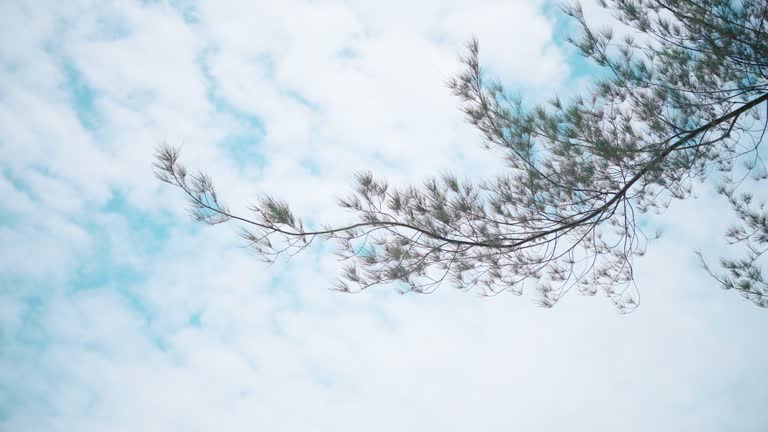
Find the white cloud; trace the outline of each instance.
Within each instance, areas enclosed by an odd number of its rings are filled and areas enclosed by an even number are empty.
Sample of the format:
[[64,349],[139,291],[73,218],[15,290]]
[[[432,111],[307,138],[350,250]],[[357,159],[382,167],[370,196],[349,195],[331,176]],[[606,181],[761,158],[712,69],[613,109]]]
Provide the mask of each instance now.
[[[400,296],[384,288],[350,296],[328,291],[340,263],[317,250],[271,267],[261,264],[226,226],[203,228],[189,224],[180,195],[151,178],[151,149],[162,140],[184,144],[183,155],[190,166],[205,167],[236,211],[262,192],[276,193],[317,222],[345,216],[334,204],[357,169],[370,169],[403,184],[448,169],[477,179],[502,168],[494,154],[479,150],[479,136],[465,124],[443,82],[457,70],[456,57],[468,36],[479,35],[485,64],[513,85],[544,93],[565,84],[569,73],[563,50],[552,41],[553,22],[544,15],[541,3],[521,1],[327,2],[188,2],[183,9],[160,2],[1,4],[0,9],[0,192],[5,198],[0,220],[0,429],[29,431],[310,430],[574,430],[725,429],[757,430],[768,423],[761,402],[766,400],[763,333],[767,315],[731,293],[719,291],[695,265],[691,252],[697,239],[716,253],[706,235],[726,223],[712,197],[675,204],[663,218],[669,230],[637,266],[643,304],[633,315],[618,316],[606,300],[569,296],[553,310],[536,309],[526,296],[483,299],[446,288],[431,296]],[[74,106],[79,101],[67,84],[66,61],[94,93],[95,129],[82,126]],[[225,140],[251,134],[256,142],[252,161],[232,157]]]

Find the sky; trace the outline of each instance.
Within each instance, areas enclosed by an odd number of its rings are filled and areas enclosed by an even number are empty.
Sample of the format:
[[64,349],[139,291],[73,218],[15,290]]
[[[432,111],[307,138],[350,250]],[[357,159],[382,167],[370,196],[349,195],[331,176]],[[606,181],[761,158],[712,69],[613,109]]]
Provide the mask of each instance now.
[[[478,36],[485,69],[531,102],[583,91],[592,71],[563,40],[573,26],[550,3],[537,0],[372,1],[368,0],[258,1],[0,1],[0,337],[0,431],[396,431],[523,431],[768,430],[767,312],[721,288],[696,264],[695,248],[713,259],[726,250],[719,238],[731,221],[726,203],[706,186],[698,189],[698,198],[677,202],[651,221],[665,232],[635,264],[642,305],[632,314],[620,315],[606,298],[569,295],[550,310],[535,306],[532,295],[485,298],[445,286],[432,295],[402,295],[385,286],[350,295],[330,290],[340,265],[327,245],[267,266],[243,245],[234,225],[204,226],[193,222],[178,191],[153,179],[152,152],[162,142],[181,146],[185,164],[207,170],[233,211],[240,212],[263,192],[280,196],[309,221],[320,224],[350,217],[336,206],[336,198],[348,192],[355,172],[365,168],[402,186],[448,170],[476,179],[504,169],[498,154],[481,149],[481,137],[464,120],[444,82],[461,68],[456,59],[469,37]],[[589,16],[600,25],[608,18],[588,7]]]

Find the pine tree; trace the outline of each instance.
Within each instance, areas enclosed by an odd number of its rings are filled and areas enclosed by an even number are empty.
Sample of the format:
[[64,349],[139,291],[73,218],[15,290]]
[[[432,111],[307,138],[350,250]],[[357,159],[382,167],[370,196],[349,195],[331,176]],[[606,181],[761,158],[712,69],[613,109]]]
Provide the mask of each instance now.
[[582,54],[608,73],[591,83],[588,94],[565,101],[556,97],[545,105],[531,107],[508,93],[499,81],[488,80],[480,66],[477,40],[468,43],[463,72],[448,83],[452,92],[461,99],[466,119],[482,133],[486,147],[499,150],[508,168],[504,174],[476,184],[449,174],[429,179],[422,185],[396,189],[367,172],[356,174],[354,192],[338,202],[357,216],[355,224],[308,230],[283,200],[264,195],[251,209],[252,216],[234,215],[221,203],[210,178],[201,173],[189,173],[179,162],[178,149],[164,145],[157,150],[155,168],[158,178],[185,191],[197,220],[210,224],[232,221],[240,222],[244,239],[267,260],[301,251],[317,239],[333,239],[339,244],[338,253],[347,262],[336,288],[347,293],[390,282],[404,292],[430,293],[447,280],[462,289],[475,289],[486,296],[508,291],[520,295],[526,286],[536,286],[540,305],[550,307],[572,289],[589,296],[601,291],[623,312],[631,311],[640,303],[633,273],[633,258],[644,253],[649,239],[637,223],[640,214],[668,206],[672,200],[690,198],[693,183],[712,177],[741,222],[726,233],[728,239],[747,250],[743,259],[721,259],[722,275],[703,265],[726,289],[734,289],[759,306],[768,307],[768,288],[758,264],[768,248],[768,210],[750,194],[738,191],[746,178],[758,183],[768,177],[759,149],[768,122],[768,3],[762,0],[600,0],[601,6],[610,9],[628,35],[618,39],[610,29],[596,30],[589,26],[579,4],[564,5],[562,10],[579,23],[580,34],[568,39]]

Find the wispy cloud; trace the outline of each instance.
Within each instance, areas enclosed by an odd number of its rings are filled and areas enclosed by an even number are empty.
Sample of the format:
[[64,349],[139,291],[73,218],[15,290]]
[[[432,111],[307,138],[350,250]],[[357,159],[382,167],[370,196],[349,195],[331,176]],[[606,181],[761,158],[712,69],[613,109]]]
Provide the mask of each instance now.
[[236,212],[264,191],[285,197],[314,224],[348,216],[333,205],[357,169],[369,169],[402,184],[450,169],[462,176],[479,177],[504,168],[497,156],[479,149],[479,137],[464,121],[444,83],[457,69],[456,57],[467,37],[478,34],[488,70],[535,98],[572,87],[579,74],[561,40],[549,3],[522,1],[291,1],[275,2],[0,2],[0,275],[0,429],[17,431],[318,430],[613,430],[759,430],[768,425],[766,347],[760,343],[768,316],[753,306],[721,291],[697,269],[691,251],[697,246],[716,248],[706,237],[713,227],[728,224],[715,197],[675,204],[662,218],[668,233],[637,266],[644,306],[630,316],[618,316],[605,300],[570,296],[553,310],[538,309],[525,298],[502,295],[489,300],[445,288],[431,296],[401,296],[384,288],[347,296],[327,290],[340,264],[319,250],[267,267],[252,256],[230,227],[203,228],[189,222],[182,197],[152,179],[152,149],[163,140],[182,145],[188,165],[206,168]]

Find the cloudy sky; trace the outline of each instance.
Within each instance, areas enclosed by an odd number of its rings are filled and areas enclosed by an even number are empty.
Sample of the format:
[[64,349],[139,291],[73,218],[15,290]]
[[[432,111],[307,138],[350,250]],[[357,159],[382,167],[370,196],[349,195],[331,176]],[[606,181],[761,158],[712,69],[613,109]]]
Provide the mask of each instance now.
[[193,223],[178,192],[154,180],[151,170],[153,148],[164,141],[181,146],[188,166],[205,168],[235,212],[265,191],[285,198],[310,221],[326,222],[346,217],[333,203],[347,191],[355,170],[368,169],[403,185],[446,170],[474,178],[501,170],[497,154],[480,149],[480,137],[464,121],[445,83],[459,68],[456,58],[468,37],[478,36],[486,69],[531,101],[580,91],[592,71],[562,42],[571,25],[551,5],[540,0],[435,0],[125,1],[0,1],[0,296],[0,431],[449,431],[768,430],[768,314],[732,293],[723,291],[699,269],[693,250],[698,247],[714,257],[723,250],[717,240],[729,221],[724,202],[703,186],[699,199],[676,203],[655,221],[666,233],[637,264],[642,305],[634,314],[619,315],[606,298],[569,295],[551,311],[535,307],[530,296],[501,295],[488,299],[444,287],[432,296],[401,295],[385,287],[350,296],[330,291],[339,263],[321,248],[267,267],[242,245],[234,226],[205,227]]

